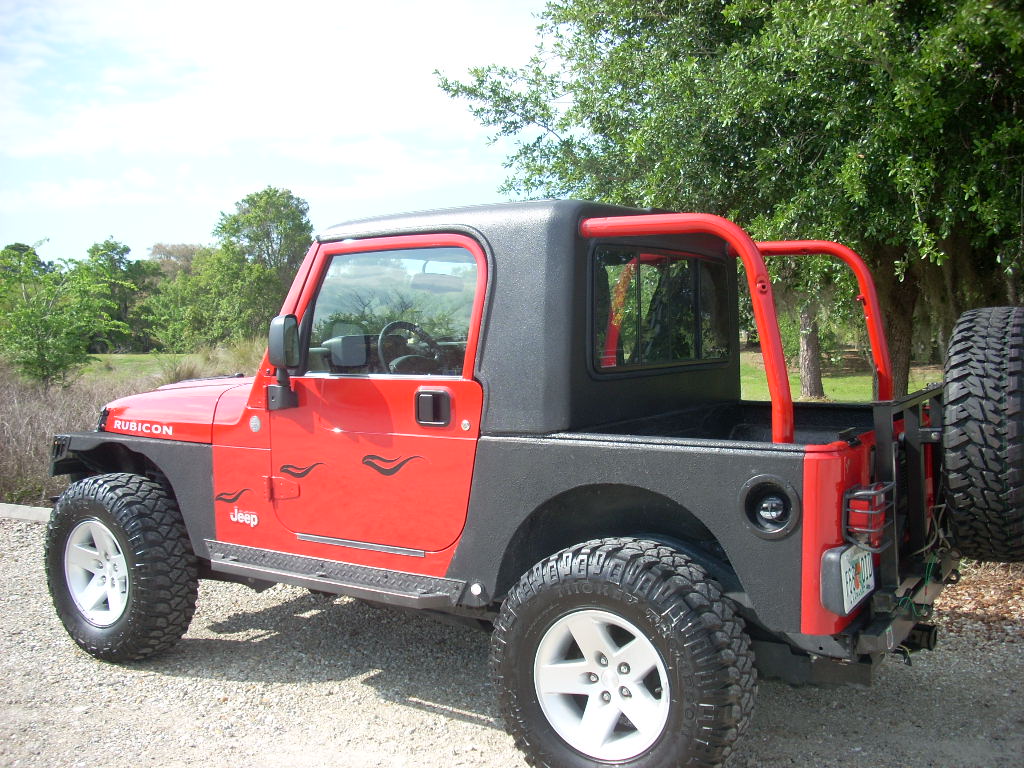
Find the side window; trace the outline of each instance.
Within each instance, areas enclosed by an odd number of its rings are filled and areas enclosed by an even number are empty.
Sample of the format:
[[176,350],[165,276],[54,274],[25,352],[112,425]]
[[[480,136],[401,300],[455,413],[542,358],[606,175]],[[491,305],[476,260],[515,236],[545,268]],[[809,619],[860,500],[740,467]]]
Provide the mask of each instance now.
[[702,359],[722,359],[729,357],[729,299],[726,267],[718,262],[700,260],[700,294],[699,298]]
[[460,247],[439,247],[340,254],[333,256],[320,286],[308,330],[310,371],[337,374],[462,375],[478,270],[472,253]]
[[606,247],[597,249],[593,265],[594,295],[594,359],[597,370],[614,371],[664,367],[697,361],[721,359],[729,356],[728,275],[722,264],[688,254]]

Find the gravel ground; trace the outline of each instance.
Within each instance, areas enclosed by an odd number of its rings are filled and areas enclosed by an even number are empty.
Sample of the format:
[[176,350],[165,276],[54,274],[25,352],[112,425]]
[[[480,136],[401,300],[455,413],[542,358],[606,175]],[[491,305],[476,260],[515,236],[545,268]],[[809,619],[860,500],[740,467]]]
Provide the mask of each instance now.
[[[170,653],[144,663],[116,667],[93,659],[72,645],[52,610],[42,568],[43,525],[0,519],[0,572],[4,625],[0,639],[0,766],[134,766],[300,767],[439,766],[525,766],[498,719],[487,678],[487,635],[479,630],[442,624],[419,615],[375,609],[354,601],[314,596],[298,588],[279,586],[259,594],[241,586],[202,582],[197,614],[187,635]],[[754,722],[733,764],[742,768],[776,766],[892,768],[1024,766],[1024,600],[1020,572],[981,568],[947,593],[939,650],[914,655],[913,667],[887,660],[871,688],[795,688],[773,681],[762,681]]]

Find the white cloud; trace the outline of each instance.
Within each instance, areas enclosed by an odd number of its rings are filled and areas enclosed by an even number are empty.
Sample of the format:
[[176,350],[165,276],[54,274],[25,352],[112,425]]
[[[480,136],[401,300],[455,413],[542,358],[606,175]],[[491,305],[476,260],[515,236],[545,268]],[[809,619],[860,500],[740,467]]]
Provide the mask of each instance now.
[[[478,139],[482,134],[463,109],[438,90],[432,70],[461,73],[468,65],[523,52],[522,37],[497,34],[522,14],[508,14],[511,4],[462,2],[290,3],[286,14],[277,3],[215,3],[181,0],[172,4],[110,1],[100,3],[65,0],[38,14],[24,32],[28,37],[13,53],[12,77],[17,97],[8,107],[17,119],[0,128],[1,149],[13,158],[112,151],[127,155],[156,151],[187,156],[217,153],[245,139],[276,142],[277,147],[303,152],[310,145],[342,141],[371,131],[391,136],[416,132],[437,133],[437,117],[445,119],[447,128]],[[67,67],[72,59],[89,60],[94,56],[112,61],[78,83],[78,92],[42,110],[32,96],[46,96],[34,81],[42,69]],[[501,45],[516,38],[518,45]]]
[[532,50],[534,24],[524,8],[541,9],[544,0],[422,0],[248,2],[197,0],[0,0],[0,237],[27,242],[50,236],[53,254],[82,253],[94,237],[116,236],[143,253],[153,242],[208,241],[219,211],[267,184],[286,187],[309,201],[315,226],[388,210],[490,201],[503,176],[500,148],[486,146],[485,133],[464,108],[437,89],[434,68],[456,78],[473,64],[523,62]]
[[7,212],[24,213],[43,208],[75,209],[155,204],[161,201],[167,191],[161,187],[158,179],[145,169],[132,167],[115,176],[93,177],[75,177],[54,181],[45,180],[30,182],[19,189],[0,189],[0,208]]

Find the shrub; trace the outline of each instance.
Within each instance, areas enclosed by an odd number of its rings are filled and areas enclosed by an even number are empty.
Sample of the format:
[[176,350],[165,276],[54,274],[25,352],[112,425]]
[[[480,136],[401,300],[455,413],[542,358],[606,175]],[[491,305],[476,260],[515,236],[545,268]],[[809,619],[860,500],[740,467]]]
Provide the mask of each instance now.
[[50,497],[60,492],[66,484],[66,477],[49,477],[50,451],[53,435],[64,432],[88,430],[95,426],[100,410],[107,402],[130,393],[149,388],[148,379],[117,382],[108,378],[82,379],[66,387],[48,387],[19,378],[10,368],[0,366],[0,501],[44,506]]
[[248,338],[216,346],[202,346],[194,353],[184,356],[166,357],[161,359],[159,365],[159,373],[156,385],[170,384],[189,379],[238,374],[253,375],[261,361],[266,348],[266,340],[261,338]]
[[265,347],[264,339],[250,339],[219,347],[206,347],[191,355],[160,358],[157,372],[128,377],[108,360],[100,363],[86,375],[66,387],[49,387],[20,378],[13,370],[0,364],[0,502],[43,505],[66,486],[66,477],[49,477],[50,448],[54,434],[94,429],[101,408],[114,399],[182,380],[242,372],[251,375],[260,363]]

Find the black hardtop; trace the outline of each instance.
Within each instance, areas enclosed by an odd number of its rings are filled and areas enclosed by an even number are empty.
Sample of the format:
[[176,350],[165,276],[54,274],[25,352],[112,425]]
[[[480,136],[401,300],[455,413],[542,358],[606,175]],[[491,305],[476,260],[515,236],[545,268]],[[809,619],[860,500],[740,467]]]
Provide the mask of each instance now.
[[317,238],[321,243],[353,238],[423,233],[476,231],[491,239],[502,229],[511,228],[520,234],[554,224],[560,229],[576,229],[582,219],[593,217],[635,215],[653,212],[648,210],[576,200],[550,200],[498,203],[400,213],[360,219],[339,223],[327,229]]
[[[317,239],[321,242],[401,235],[444,233],[466,234],[481,244],[488,258],[488,296],[475,375],[485,389],[485,408],[481,427],[484,434],[543,434],[582,429],[709,402],[739,399],[738,353],[726,363],[640,376],[595,376],[589,362],[589,298],[587,258],[592,242],[579,236],[579,223],[586,218],[637,215],[652,211],[576,200],[548,200],[486,205],[391,215],[342,223],[329,228]],[[725,243],[715,238],[691,236],[643,240],[657,246],[686,248],[725,259]]]

